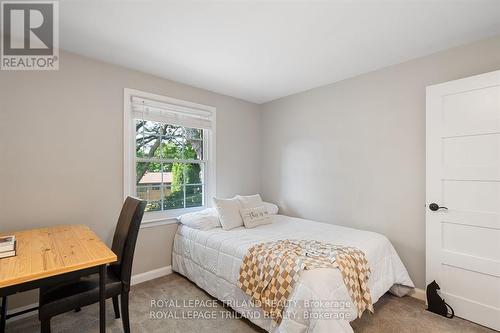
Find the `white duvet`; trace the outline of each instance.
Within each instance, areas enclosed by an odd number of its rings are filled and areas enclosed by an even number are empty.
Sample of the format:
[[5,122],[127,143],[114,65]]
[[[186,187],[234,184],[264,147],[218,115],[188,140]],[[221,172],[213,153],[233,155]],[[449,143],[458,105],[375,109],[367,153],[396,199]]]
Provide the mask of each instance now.
[[399,257],[391,244],[385,236],[376,233],[279,215],[274,215],[272,224],[260,226],[254,229],[237,228],[226,232],[220,228],[203,231],[180,225],[174,240],[173,255],[173,270],[185,276],[213,296],[229,305],[235,310],[257,325],[270,332],[353,332],[349,322],[357,318],[357,312],[350,299],[339,270],[328,268],[303,271],[292,295],[280,325],[276,326],[270,318],[265,317],[260,308],[251,305],[248,297],[236,285],[239,275],[239,270],[243,257],[251,246],[258,243],[283,239],[293,239],[316,240],[338,245],[354,246],[362,250],[366,255],[371,268],[369,283],[372,298],[374,303],[391,288],[399,294],[412,290],[400,286],[415,287]]

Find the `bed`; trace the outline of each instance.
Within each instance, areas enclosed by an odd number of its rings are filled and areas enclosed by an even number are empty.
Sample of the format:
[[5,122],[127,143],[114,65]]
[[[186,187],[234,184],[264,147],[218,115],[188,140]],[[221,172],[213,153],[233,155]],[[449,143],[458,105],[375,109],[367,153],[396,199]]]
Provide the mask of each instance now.
[[302,332],[353,332],[349,322],[357,318],[357,311],[350,301],[349,295],[338,269],[325,268],[303,271],[286,308],[283,319],[279,325],[263,314],[261,309],[252,305],[249,298],[237,285],[240,266],[247,251],[252,245],[263,242],[290,239],[317,240],[338,245],[353,246],[360,249],[366,254],[371,270],[369,283],[372,299],[374,303],[388,290],[401,297],[411,291],[414,286],[404,266],[389,240],[384,236],[377,233],[290,217],[283,215],[272,215],[273,223],[250,229],[242,227],[227,231],[217,228],[203,231],[180,225],[175,236],[173,251],[173,270],[185,276],[214,297],[225,303],[250,321],[269,332],[285,332],[289,333]]

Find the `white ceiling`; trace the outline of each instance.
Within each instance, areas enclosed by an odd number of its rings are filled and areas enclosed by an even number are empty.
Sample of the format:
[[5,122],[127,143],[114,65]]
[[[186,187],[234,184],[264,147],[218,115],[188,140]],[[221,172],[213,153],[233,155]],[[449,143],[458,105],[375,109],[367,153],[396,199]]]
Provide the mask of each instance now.
[[500,0],[412,0],[276,1],[101,1],[60,1],[60,26],[61,48],[77,53],[139,70],[169,79],[257,103],[261,103],[452,47],[470,42],[500,33]]

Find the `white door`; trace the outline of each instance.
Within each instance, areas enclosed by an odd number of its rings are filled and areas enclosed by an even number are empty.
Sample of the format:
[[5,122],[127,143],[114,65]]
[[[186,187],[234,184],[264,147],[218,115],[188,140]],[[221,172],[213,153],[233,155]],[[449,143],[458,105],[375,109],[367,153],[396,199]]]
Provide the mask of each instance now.
[[[435,279],[441,288],[441,296],[455,309],[455,315],[500,331],[500,70],[489,73],[427,87],[427,105],[426,198],[427,202],[426,225],[426,278],[428,284]],[[444,209],[432,210],[428,207],[433,202]],[[430,208],[437,209],[436,205]]]

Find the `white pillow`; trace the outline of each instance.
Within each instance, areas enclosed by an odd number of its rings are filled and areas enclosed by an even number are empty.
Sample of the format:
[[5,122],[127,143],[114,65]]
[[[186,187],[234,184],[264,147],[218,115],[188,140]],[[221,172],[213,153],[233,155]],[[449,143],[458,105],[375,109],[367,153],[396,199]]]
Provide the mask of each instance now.
[[244,208],[240,210],[243,221],[246,228],[253,228],[260,225],[263,225],[272,223],[267,207],[263,206],[252,208]]
[[221,226],[217,212],[215,208],[209,208],[203,210],[191,213],[183,214],[178,219],[181,223],[189,227],[200,230],[209,230],[214,228],[221,227]]
[[259,207],[263,205],[263,202],[260,196],[260,194],[254,194],[256,195],[242,196],[238,195],[235,197],[239,200],[241,208],[252,208]]
[[230,230],[239,227],[243,226],[243,221],[240,214],[240,202],[236,197],[231,199],[220,199],[214,197],[213,201],[218,213],[221,225],[223,230]]
[[274,215],[278,214],[279,208],[278,206],[272,203],[268,202],[263,202],[263,207],[264,205],[267,209],[270,215]]

